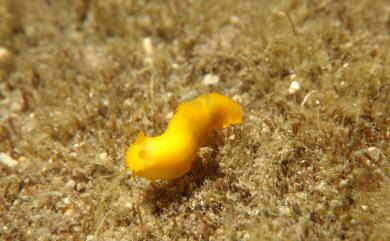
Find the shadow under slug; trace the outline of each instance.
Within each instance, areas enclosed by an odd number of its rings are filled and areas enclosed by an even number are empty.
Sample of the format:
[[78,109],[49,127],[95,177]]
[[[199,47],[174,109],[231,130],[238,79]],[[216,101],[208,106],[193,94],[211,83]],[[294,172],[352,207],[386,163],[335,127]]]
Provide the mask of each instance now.
[[221,172],[218,158],[219,150],[218,146],[222,146],[224,141],[223,135],[215,132],[208,144],[209,147],[204,148],[204,152],[197,156],[191,168],[190,172],[179,178],[171,180],[158,182],[152,181],[145,189],[143,197],[143,202],[151,206],[152,208],[152,212],[159,216],[164,210],[174,203],[179,203],[187,201],[204,183],[207,180],[215,180],[224,176],[223,172]]

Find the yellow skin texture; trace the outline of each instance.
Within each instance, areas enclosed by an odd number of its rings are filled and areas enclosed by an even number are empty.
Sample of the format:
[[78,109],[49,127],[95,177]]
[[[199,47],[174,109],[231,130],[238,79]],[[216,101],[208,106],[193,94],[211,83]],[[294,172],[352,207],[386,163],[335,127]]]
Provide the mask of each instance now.
[[132,170],[134,176],[144,177],[152,180],[159,179],[172,179],[180,177],[189,171],[194,160],[198,149],[205,144],[208,137],[214,129],[222,129],[234,124],[240,124],[243,120],[243,115],[239,104],[225,96],[215,93],[200,96],[191,101],[181,103],[178,107],[175,114],[170,121],[167,129],[162,135],[155,137],[145,137],[141,131],[134,142],[130,145],[126,152],[126,163],[128,168]]

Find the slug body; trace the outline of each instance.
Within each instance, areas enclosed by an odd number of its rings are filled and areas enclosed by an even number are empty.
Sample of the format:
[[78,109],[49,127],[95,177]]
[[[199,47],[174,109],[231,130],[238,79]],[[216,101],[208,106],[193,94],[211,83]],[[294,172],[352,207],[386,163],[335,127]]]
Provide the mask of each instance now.
[[139,133],[134,143],[130,145],[126,152],[126,165],[133,171],[133,175],[147,178],[152,180],[157,179],[173,179],[181,176],[190,170],[193,161],[199,148],[204,145],[208,137],[214,129],[222,129],[234,124],[238,124],[242,122],[243,116],[240,105],[227,97],[216,93],[209,94],[200,96],[191,101],[181,103],[178,107],[175,114],[170,121],[167,129],[162,135],[155,137],[145,137],[142,132]]

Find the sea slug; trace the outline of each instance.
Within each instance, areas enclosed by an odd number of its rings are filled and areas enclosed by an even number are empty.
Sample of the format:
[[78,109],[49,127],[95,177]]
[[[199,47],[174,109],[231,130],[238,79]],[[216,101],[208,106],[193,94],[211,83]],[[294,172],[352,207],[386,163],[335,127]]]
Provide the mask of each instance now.
[[211,93],[197,97],[193,100],[181,103],[177,108],[176,112],[170,121],[167,129],[162,135],[155,137],[146,137],[141,131],[138,135],[134,143],[129,146],[126,152],[125,158],[127,167],[132,170],[133,176],[138,176],[147,178],[152,180],[159,179],[172,179],[180,177],[189,171],[196,156],[197,151],[205,142],[214,129],[222,129],[234,124],[240,124],[243,120],[243,115],[239,104],[225,96],[215,93]]

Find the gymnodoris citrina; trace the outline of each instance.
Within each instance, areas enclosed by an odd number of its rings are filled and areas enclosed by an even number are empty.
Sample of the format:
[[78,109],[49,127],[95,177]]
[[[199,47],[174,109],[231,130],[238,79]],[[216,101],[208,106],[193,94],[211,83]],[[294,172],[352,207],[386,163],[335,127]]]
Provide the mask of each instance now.
[[243,115],[239,104],[225,96],[215,93],[205,94],[190,101],[181,103],[177,108],[176,112],[170,121],[167,129],[162,135],[155,137],[148,137],[144,136],[143,131],[139,133],[135,141],[128,148],[125,156],[127,167],[132,170],[133,175],[147,178],[152,180],[159,179],[172,179],[180,177],[189,171],[198,149],[204,144],[211,132],[215,129],[222,129],[234,124],[242,123],[243,119]]

